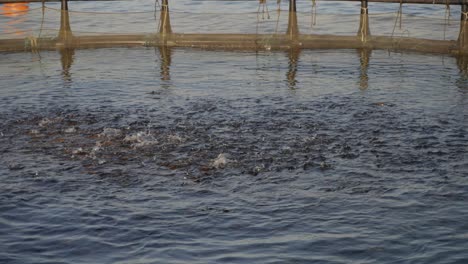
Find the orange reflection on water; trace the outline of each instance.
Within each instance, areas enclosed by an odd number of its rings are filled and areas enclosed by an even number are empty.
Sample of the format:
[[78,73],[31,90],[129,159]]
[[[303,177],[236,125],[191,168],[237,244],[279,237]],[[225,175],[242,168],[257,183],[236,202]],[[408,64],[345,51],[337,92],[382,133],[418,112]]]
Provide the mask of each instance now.
[[14,3],[4,4],[0,6],[1,15],[9,17],[14,17],[21,16],[27,13],[29,9],[29,7],[28,3],[24,2],[20,3]]
[[[8,34],[11,34],[19,36],[23,35],[27,31],[17,26],[22,23],[26,21],[25,16],[29,10],[29,5],[25,1],[21,3],[12,3],[0,5],[0,15],[9,19],[7,21],[3,26],[3,31]],[[0,30],[1,32],[1,27]]]

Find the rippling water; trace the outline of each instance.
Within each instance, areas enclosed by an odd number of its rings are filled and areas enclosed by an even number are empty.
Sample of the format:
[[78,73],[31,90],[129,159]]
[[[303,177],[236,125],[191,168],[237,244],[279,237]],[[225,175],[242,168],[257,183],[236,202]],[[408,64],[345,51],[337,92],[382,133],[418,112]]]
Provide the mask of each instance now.
[[[0,180],[0,263],[430,263],[465,263],[468,259],[468,205],[468,135],[468,80],[463,59],[438,55],[358,51],[352,50],[285,52],[241,52],[182,49],[120,49],[0,54]],[[241,2],[239,10],[244,11],[250,3]]]

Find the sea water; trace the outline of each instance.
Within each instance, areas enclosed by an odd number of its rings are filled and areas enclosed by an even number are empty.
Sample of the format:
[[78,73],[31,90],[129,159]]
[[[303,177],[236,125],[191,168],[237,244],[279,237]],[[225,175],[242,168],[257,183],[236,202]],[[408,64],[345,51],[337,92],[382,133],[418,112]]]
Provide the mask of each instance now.
[[[468,173],[468,81],[464,59],[443,55],[375,51],[364,53],[355,50],[251,51],[209,51],[189,49],[115,48],[33,53],[0,53],[0,263],[465,263],[468,259]],[[256,12],[257,2],[176,1],[172,9],[194,12]],[[73,10],[139,11],[154,7],[151,1],[75,3],[69,4]],[[358,3],[334,3],[321,11],[355,15]],[[186,32],[200,30],[194,25],[173,21],[174,29]],[[97,20],[72,23],[79,30],[101,22]],[[411,8],[421,16],[437,7],[419,6]],[[136,21],[115,22],[124,32],[126,23],[135,28]],[[382,12],[394,11],[399,6],[377,7]]]

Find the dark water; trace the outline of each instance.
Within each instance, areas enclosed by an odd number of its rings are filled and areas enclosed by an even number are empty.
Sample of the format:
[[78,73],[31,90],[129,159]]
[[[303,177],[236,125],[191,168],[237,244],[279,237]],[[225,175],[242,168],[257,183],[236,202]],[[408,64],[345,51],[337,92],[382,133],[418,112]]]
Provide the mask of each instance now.
[[105,49],[33,54],[0,54],[0,123],[0,263],[466,263],[468,259],[468,122],[468,80],[463,72],[463,63],[455,58],[435,55],[345,51],[308,51],[284,53],[221,52],[192,50]]

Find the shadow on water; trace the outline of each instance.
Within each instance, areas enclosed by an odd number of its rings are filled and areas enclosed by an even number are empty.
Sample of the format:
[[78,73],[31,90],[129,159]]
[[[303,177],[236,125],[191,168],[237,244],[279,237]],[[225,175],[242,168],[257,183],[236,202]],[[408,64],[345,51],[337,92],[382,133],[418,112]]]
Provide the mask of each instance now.
[[288,70],[286,75],[286,79],[288,84],[289,89],[296,89],[297,80],[296,77],[298,69],[298,65],[301,52],[301,51],[302,50],[293,48],[293,49],[289,50],[288,55],[288,60],[289,58],[288,65]]
[[468,93],[468,56],[459,56],[456,58],[456,62],[459,70],[460,77],[456,82],[457,87],[466,93],[467,91]]
[[[172,59],[174,52],[174,48],[166,46],[155,47],[155,55],[159,58],[156,60],[159,71],[159,77],[162,82],[163,87],[167,88],[171,79],[171,71]],[[300,68],[300,61],[302,50],[294,47],[287,52],[288,60],[288,67],[285,76],[285,80],[289,89],[295,90],[298,84],[297,75]],[[75,58],[75,48],[72,46],[66,46],[58,49],[62,68],[62,76],[64,83],[68,85],[72,83],[72,68]],[[369,86],[369,77],[368,72],[372,55],[372,49],[356,49],[360,62],[359,75],[359,79],[358,84],[361,90],[366,90]],[[457,87],[463,91],[468,93],[468,56],[457,56],[455,57],[460,76],[456,82]],[[39,60],[43,61],[40,57]]]
[[357,51],[360,57],[360,76],[359,85],[361,90],[366,90],[368,87],[369,78],[368,73],[369,64],[372,53],[372,50],[368,49],[361,49]]
[[171,79],[170,69],[172,61],[173,48],[166,46],[160,46],[155,49],[159,55],[160,63],[160,77],[162,81],[170,81]]
[[71,48],[63,48],[59,50],[59,52],[61,57],[62,71],[62,77],[65,85],[70,85],[72,82],[72,77],[71,68],[73,64],[74,60],[75,53],[75,49]]
[[[297,75],[301,53],[301,49],[294,48],[288,51],[288,70],[286,74],[286,80],[290,89],[296,89],[297,82]],[[360,63],[359,86],[362,91],[368,88],[369,79],[368,72],[369,65],[372,54],[372,49],[358,49],[357,51],[359,55]]]

